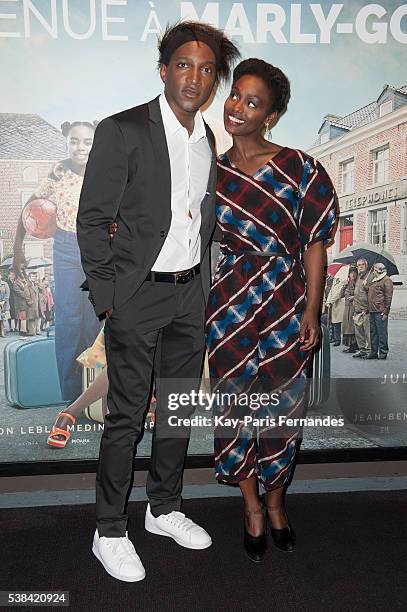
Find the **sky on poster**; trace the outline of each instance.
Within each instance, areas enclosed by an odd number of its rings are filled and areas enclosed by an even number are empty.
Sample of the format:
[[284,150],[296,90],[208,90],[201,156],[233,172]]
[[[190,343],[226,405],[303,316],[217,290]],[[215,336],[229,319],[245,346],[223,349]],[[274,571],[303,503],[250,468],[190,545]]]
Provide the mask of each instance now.
[[[39,17],[50,23],[53,0],[0,0],[0,85],[1,95],[0,112],[36,113],[57,127],[64,121],[99,119],[152,98],[162,90],[156,67],[156,33],[145,33],[146,25],[153,31],[158,21],[162,27],[180,18],[182,10],[192,5],[200,18],[209,3],[198,1],[184,3],[168,0],[55,0],[56,19],[53,39],[32,11],[29,19],[23,12],[31,4],[38,12]],[[302,34],[316,34],[316,43],[290,42],[290,37],[296,37],[295,28],[290,20],[294,5],[287,2],[277,2],[287,20],[281,30],[288,43],[278,43],[268,34],[266,42],[259,42],[261,34],[257,27],[257,16],[261,3],[250,1],[240,3],[235,23],[237,29],[246,27],[246,41],[237,32],[233,37],[240,47],[243,57],[258,56],[277,65],[288,75],[292,86],[292,97],[288,111],[273,131],[273,140],[282,144],[306,149],[315,139],[325,114],[345,115],[375,100],[386,82],[397,87],[407,84],[405,69],[406,45],[396,40],[390,28],[391,17],[404,3],[393,1],[380,2],[384,12],[382,17],[369,16],[366,21],[366,32],[373,32],[375,21],[383,26],[385,44],[366,44],[355,31],[357,17],[368,2],[352,0],[340,5],[342,9],[331,31],[329,44],[320,44],[320,29],[308,2],[301,3],[301,17],[294,18]],[[68,34],[63,15],[64,6],[72,30],[79,33],[87,32],[90,22],[90,7],[95,4],[95,27],[85,40],[75,40]],[[228,0],[211,4],[212,10],[219,13],[219,27],[226,27],[234,3]],[[220,89],[214,102],[207,112],[221,120],[223,103],[228,89]],[[107,2],[106,13],[109,18],[121,18],[120,22],[106,24],[108,36],[125,37],[127,40],[106,40],[103,34],[103,6]],[[336,33],[338,22],[353,24],[353,34]],[[318,5],[326,16],[333,7],[333,2],[322,2]],[[398,20],[402,32],[407,32],[407,15]],[[18,33],[16,37],[4,36],[4,32]],[[5,13],[16,17],[4,18]]]

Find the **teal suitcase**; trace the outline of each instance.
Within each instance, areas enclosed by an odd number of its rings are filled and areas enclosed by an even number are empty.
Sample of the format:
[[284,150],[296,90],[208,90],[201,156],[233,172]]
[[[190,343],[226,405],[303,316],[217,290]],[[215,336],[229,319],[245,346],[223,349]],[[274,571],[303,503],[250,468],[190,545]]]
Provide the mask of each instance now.
[[55,352],[55,337],[44,338],[38,339],[28,339],[12,341],[4,347],[4,379],[6,399],[11,404],[23,408],[31,408],[43,406],[53,406],[66,404],[62,398],[59,382]]

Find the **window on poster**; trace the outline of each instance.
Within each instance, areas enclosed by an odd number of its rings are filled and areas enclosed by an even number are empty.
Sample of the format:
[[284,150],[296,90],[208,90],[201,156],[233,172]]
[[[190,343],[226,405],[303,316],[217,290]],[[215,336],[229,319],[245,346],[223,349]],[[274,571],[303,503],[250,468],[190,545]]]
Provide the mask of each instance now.
[[340,218],[339,227],[339,243],[340,251],[352,245],[353,243],[353,215],[348,215]]
[[390,113],[393,109],[393,103],[392,99],[381,104],[379,108],[379,116],[381,117]]
[[35,184],[38,183],[38,171],[36,168],[29,166],[30,167],[26,167],[23,171],[23,182],[26,183],[31,183]]
[[378,209],[370,212],[370,242],[374,245],[384,248],[386,244],[386,235],[387,213],[387,207],[382,209]]
[[21,194],[21,208],[23,209],[28,200],[32,195],[32,191],[22,191]]
[[373,152],[373,181],[374,185],[378,185],[388,183],[389,179],[389,147],[387,146],[382,148],[378,149]]
[[341,176],[342,176],[341,187],[341,191],[342,195],[353,193],[354,189],[354,159],[352,158],[340,164]]

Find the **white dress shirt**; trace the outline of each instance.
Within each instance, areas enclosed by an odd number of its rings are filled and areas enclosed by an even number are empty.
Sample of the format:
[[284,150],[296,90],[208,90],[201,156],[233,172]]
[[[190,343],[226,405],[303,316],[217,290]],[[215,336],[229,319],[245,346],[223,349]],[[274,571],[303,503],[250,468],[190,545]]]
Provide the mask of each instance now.
[[191,268],[200,262],[200,235],[201,217],[200,206],[206,192],[209,175],[212,153],[206,134],[204,122],[200,111],[196,112],[193,131],[190,137],[187,130],[183,127],[175,115],[163,93],[159,96],[159,101],[166,137],[170,161],[171,175],[171,209],[172,215],[170,227],[162,248],[152,268],[153,271],[172,272],[179,271]]

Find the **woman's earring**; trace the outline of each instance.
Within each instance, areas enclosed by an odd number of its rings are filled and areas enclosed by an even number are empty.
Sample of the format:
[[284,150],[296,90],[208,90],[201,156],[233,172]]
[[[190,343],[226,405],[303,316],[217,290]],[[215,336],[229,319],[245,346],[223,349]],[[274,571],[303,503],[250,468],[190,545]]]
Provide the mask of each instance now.
[[269,122],[266,122],[265,125],[265,138],[269,140],[271,137],[272,136]]

